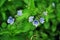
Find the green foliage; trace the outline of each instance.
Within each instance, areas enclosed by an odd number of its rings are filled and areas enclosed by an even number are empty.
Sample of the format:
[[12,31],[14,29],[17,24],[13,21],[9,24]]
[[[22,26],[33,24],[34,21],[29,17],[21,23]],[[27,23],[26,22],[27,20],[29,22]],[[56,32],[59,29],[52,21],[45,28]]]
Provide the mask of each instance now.
[[6,28],[7,26],[7,25],[4,21],[1,26],[2,28]]
[[[55,36],[58,35],[60,35],[59,32],[60,34],[59,26],[58,25],[60,22],[60,5],[59,0],[0,0],[0,40],[55,40]],[[46,21],[42,24],[39,22],[39,26],[38,27],[32,26],[34,25],[27,20],[29,20],[29,16],[34,16],[34,19],[38,19],[36,20],[40,21],[41,16],[42,17],[46,20],[43,21]],[[12,25],[7,23],[7,20],[9,16],[12,16],[14,19],[14,23]],[[24,14],[22,16],[18,16],[17,13],[18,10],[22,10],[22,14]],[[47,15],[42,14],[44,13],[42,12],[47,11]],[[53,1],[55,3],[55,7],[52,6]]]
[[3,5],[6,0],[0,0],[0,7]]
[[49,25],[50,26],[48,22],[44,24],[45,29],[49,29]]

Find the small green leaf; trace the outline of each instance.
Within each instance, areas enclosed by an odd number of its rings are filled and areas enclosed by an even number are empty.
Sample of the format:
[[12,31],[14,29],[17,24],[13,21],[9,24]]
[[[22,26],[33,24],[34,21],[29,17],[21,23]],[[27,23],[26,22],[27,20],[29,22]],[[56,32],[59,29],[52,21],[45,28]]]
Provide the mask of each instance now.
[[42,32],[41,34],[44,39],[48,38],[48,35]]
[[56,26],[54,24],[52,27],[52,32],[55,32],[56,30]]
[[32,26],[28,23],[26,21],[24,28],[24,30],[22,31],[26,32],[30,30]]
[[30,31],[28,35],[29,38],[33,36],[33,31]]
[[2,12],[2,17],[5,22],[6,20],[6,13],[4,12]]
[[7,25],[4,21],[1,26],[3,27],[1,28],[6,28],[7,26]]
[[48,29],[50,25],[48,24],[50,23],[45,23],[44,25],[45,29]]
[[29,0],[24,0],[24,1],[27,5],[29,2]]

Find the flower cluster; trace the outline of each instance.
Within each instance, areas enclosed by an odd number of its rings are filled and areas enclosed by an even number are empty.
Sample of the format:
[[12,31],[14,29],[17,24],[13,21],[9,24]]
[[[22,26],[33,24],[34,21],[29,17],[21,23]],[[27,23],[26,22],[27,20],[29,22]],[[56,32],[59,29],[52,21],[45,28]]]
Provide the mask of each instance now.
[[[29,22],[32,22],[35,27],[36,25],[36,28],[39,24],[39,22],[42,24],[46,21],[43,20],[45,19],[41,17],[38,22],[38,20],[35,19],[34,21],[34,16],[30,16],[29,18]],[[14,23],[14,17],[13,19],[10,15],[7,21],[7,23],[12,24]],[[22,10],[18,10],[17,13],[18,16],[22,16]],[[47,12],[44,11],[43,14],[46,15],[47,15]]]
[[[14,17],[13,19],[10,15],[8,19],[7,18],[7,23],[12,24],[14,23]],[[22,16],[22,10],[18,10],[17,13],[18,16]]]
[[45,23],[44,22],[44,18],[40,18],[40,20],[38,21],[39,20],[35,20],[37,19],[33,20],[34,18],[34,16],[30,16],[29,18],[29,22],[32,22],[33,25],[37,27],[39,25],[39,21],[40,21],[41,24]]

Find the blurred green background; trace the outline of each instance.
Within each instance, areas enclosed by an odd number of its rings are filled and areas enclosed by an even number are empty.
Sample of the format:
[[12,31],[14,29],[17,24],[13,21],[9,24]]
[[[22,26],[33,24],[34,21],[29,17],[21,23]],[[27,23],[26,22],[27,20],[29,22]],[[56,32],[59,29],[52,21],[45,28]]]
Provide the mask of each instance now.
[[[60,0],[0,0],[0,40],[60,40]],[[37,27],[33,26],[33,24],[28,22],[28,20],[29,16],[33,16],[32,15],[37,19],[39,19],[39,17],[44,17],[45,19],[45,23],[43,24],[41,24]],[[7,20],[9,16],[12,16],[15,20],[13,24],[11,25],[7,23]],[[23,15],[21,16],[17,16],[16,17],[17,13],[18,10],[22,10],[23,11]],[[48,12],[47,16],[42,15],[42,14],[45,10],[46,11]],[[52,3],[56,3],[54,4],[52,6]],[[53,6],[54,5],[56,6]]]

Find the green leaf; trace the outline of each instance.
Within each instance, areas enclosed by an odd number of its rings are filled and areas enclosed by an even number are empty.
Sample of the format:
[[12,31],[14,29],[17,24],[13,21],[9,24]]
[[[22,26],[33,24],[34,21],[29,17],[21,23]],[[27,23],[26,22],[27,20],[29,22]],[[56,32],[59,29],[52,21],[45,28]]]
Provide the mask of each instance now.
[[6,13],[4,12],[2,12],[2,17],[5,22],[7,18],[6,17]]
[[49,25],[50,27],[49,23],[45,23],[44,26],[45,29],[49,29]]
[[60,4],[58,4],[57,7],[57,20],[60,21],[60,10],[59,12],[60,8]]
[[55,32],[56,30],[56,25],[53,25],[52,28],[52,32]]
[[3,5],[6,0],[0,0],[0,7]]
[[16,30],[16,25],[12,24],[14,25],[9,25],[7,26],[8,30],[12,31]]
[[33,31],[30,31],[28,35],[28,36],[30,39],[33,35]]
[[49,15],[45,16],[46,23],[47,22],[49,21]]
[[43,38],[44,39],[48,38],[48,35],[42,32],[41,34]]
[[23,33],[24,32],[26,32],[30,30],[31,28],[32,27],[34,26],[31,26],[32,25],[27,22],[25,22],[24,27]]
[[49,7],[45,10],[48,11],[49,14],[52,14],[53,10],[51,5],[49,5]]
[[1,28],[6,28],[7,26],[7,25],[4,21],[1,26],[3,27]]
[[24,0],[24,1],[27,5],[29,2],[29,0]]
[[22,1],[20,0],[16,0],[18,1],[14,0],[13,3],[14,6],[17,7],[23,7],[24,5]]

